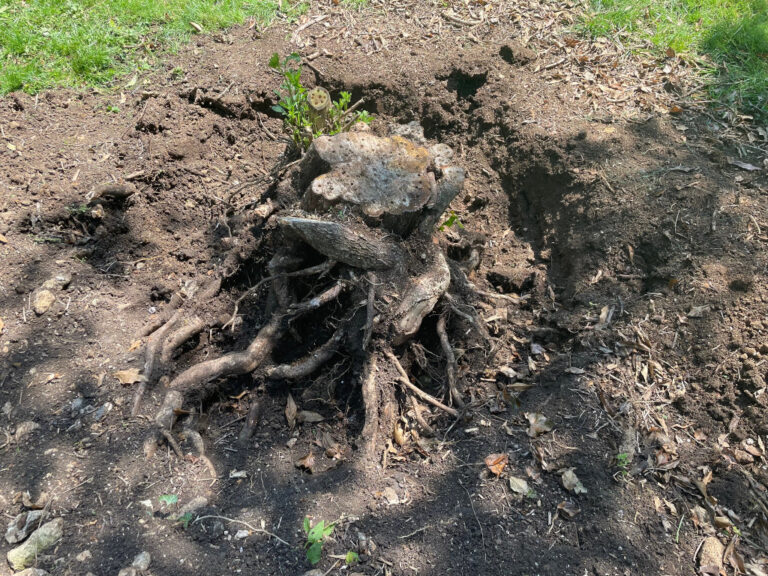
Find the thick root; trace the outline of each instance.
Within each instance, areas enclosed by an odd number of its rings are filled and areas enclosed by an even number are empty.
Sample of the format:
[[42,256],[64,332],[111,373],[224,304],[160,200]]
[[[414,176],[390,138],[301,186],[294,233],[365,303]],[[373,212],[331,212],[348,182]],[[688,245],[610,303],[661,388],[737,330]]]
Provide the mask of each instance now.
[[412,280],[395,313],[397,319],[394,324],[393,342],[396,347],[411,338],[419,329],[424,318],[433,310],[439,299],[447,290],[451,279],[450,270],[441,251],[434,249],[431,254],[432,262],[428,264],[424,273]]
[[216,378],[243,374],[251,372],[257,368],[272,351],[277,339],[281,333],[282,318],[276,315],[263,327],[245,351],[231,353],[216,359],[210,360],[193,366],[184,371],[171,382],[170,387],[174,389],[188,389],[203,385]]
[[338,350],[344,339],[345,335],[345,331],[340,327],[329,340],[306,357],[292,364],[285,364],[273,367],[266,371],[266,377],[274,379],[297,380],[308,376],[317,370],[330,360]]

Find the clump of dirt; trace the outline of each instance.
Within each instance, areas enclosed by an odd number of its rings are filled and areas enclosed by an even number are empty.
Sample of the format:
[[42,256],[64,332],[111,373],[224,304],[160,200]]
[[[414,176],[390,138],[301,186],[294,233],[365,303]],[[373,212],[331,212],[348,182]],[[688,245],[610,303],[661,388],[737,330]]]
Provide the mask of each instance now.
[[[690,574],[700,541],[713,536],[732,546],[725,560],[761,566],[760,545],[765,546],[765,440],[766,229],[765,174],[730,162],[739,152],[721,147],[707,117],[621,119],[597,114],[575,97],[580,87],[543,80],[533,55],[509,45],[514,19],[467,30],[461,22],[424,36],[429,7],[412,14],[388,13],[387,25],[399,27],[386,52],[375,33],[355,32],[362,48],[349,52],[341,29],[359,30],[337,10],[288,41],[284,29],[232,32],[232,45],[202,38],[124,98],[120,115],[106,111],[115,94],[52,92],[36,98],[19,95],[1,101],[6,142],[0,176],[7,192],[0,201],[0,355],[0,420],[7,434],[0,474],[0,508],[13,517],[31,507],[45,491],[49,518],[64,518],[62,540],[37,563],[54,574],[119,571],[148,550],[156,573],[242,571],[273,574],[305,571],[303,518],[338,522],[332,538],[324,543],[323,572],[350,549],[360,553],[359,573],[649,573]],[[146,375],[147,330],[184,311],[167,359],[171,375],[250,346],[280,305],[260,290],[238,299],[276,271],[270,263],[287,245],[269,215],[295,207],[302,188],[288,186],[298,169],[272,107],[279,79],[268,71],[269,55],[297,49],[299,39],[308,64],[304,82],[352,92],[375,117],[375,134],[416,120],[430,145],[450,146],[467,179],[448,209],[457,217],[409,249],[417,257],[436,249],[457,263],[466,280],[452,302],[422,320],[416,339],[396,344],[373,337],[377,368],[339,346],[321,367],[290,382],[256,370],[216,380],[182,406],[166,403],[166,415],[183,423],[145,459],[145,440],[158,430],[154,417],[166,397],[165,381],[150,383],[137,410],[133,402]],[[389,290],[418,273],[415,266],[369,300],[369,282],[309,314],[274,342],[274,364],[288,365],[327,345],[347,313],[358,312],[358,339],[365,338],[370,300],[384,318],[403,300],[404,290]],[[297,301],[323,293],[342,277],[340,267],[331,276],[290,278]],[[374,402],[382,426],[366,430],[365,394],[382,394],[392,402]],[[301,243],[302,269],[322,265],[328,254]],[[465,409],[452,405],[446,362],[451,363]],[[422,400],[412,389],[424,390],[458,413],[459,418]],[[381,345],[389,342],[406,375]],[[351,219],[369,225],[370,214]]]

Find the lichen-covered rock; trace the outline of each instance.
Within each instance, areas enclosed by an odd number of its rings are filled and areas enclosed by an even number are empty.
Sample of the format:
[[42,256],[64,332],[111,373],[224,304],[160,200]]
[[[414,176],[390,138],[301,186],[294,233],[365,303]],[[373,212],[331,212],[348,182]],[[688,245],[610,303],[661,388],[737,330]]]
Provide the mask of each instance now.
[[5,534],[6,541],[10,544],[15,544],[20,542],[25,539],[32,529],[38,525],[44,514],[42,510],[32,510],[34,511],[25,512],[16,516],[9,524]]
[[34,564],[37,558],[60,540],[63,534],[63,518],[58,518],[45,524],[33,532],[29,538],[20,546],[11,550],[7,554],[7,559],[11,567],[16,571],[20,571]]

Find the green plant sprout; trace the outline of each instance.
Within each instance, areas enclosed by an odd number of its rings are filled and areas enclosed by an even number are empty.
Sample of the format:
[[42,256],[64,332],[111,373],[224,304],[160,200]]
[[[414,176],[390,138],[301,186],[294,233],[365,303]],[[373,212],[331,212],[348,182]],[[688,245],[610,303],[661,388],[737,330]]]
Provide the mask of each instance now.
[[354,111],[354,115],[349,119],[351,94],[347,92],[340,92],[338,100],[332,101],[328,111],[324,126],[313,125],[307,91],[301,81],[301,57],[296,53],[292,53],[281,60],[279,54],[274,53],[269,61],[269,67],[277,71],[284,78],[279,90],[274,91],[279,100],[271,109],[283,116],[285,128],[298,148],[303,151],[307,149],[312,140],[324,134],[333,135],[347,130],[356,122],[370,123],[372,116],[366,111]]
[[187,512],[176,519],[176,523],[181,525],[186,531],[193,517],[193,512]]
[[[322,553],[322,541],[329,536],[333,533],[335,526],[334,522],[326,525],[323,519],[311,527],[309,517],[305,517],[303,524],[303,528],[306,534],[307,540],[305,544],[307,560],[314,566],[320,561]],[[350,558],[348,553],[347,558]]]
[[458,216],[454,211],[450,211],[448,218],[439,226],[439,230],[443,231],[456,225],[461,229],[465,228]]
[[622,475],[622,476],[626,476],[628,473],[629,457],[629,453],[619,453],[616,457],[616,463],[618,468]]

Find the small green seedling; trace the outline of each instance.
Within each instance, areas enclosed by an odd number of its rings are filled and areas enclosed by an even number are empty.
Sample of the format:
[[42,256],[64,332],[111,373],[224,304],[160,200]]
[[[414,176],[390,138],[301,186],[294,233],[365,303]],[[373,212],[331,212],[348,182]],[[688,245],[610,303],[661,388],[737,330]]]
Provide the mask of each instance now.
[[158,501],[162,504],[166,506],[170,506],[174,505],[178,503],[178,495],[172,494],[164,494],[158,497]]
[[[341,92],[338,100],[331,102],[324,123],[313,123],[308,97],[309,93],[301,82],[301,58],[298,53],[293,53],[281,60],[279,54],[274,53],[269,61],[269,67],[277,71],[283,77],[283,82],[275,93],[279,100],[277,105],[272,106],[272,110],[284,116],[285,129],[290,135],[295,145],[301,150],[306,150],[313,139],[325,134],[332,135],[348,130],[355,122],[371,123],[372,117],[367,111],[356,111],[350,116],[351,93]],[[324,89],[316,89],[312,92],[324,92]]]
[[176,518],[176,523],[180,524],[186,531],[193,517],[193,512],[188,512]]
[[305,545],[306,551],[306,556],[308,560],[312,565],[316,565],[320,561],[322,553],[322,541],[333,533],[335,526],[334,522],[327,525],[322,520],[310,528],[309,516],[304,518],[303,528],[306,534],[307,541]]
[[448,218],[439,226],[439,230],[443,231],[456,225],[461,229],[465,228],[458,216],[454,211],[450,211]]
[[359,561],[359,554],[351,550],[347,552],[345,559],[345,563],[347,566],[351,566],[357,564]]
[[619,470],[624,477],[628,474],[629,460],[629,453],[619,453],[616,457],[616,463]]

